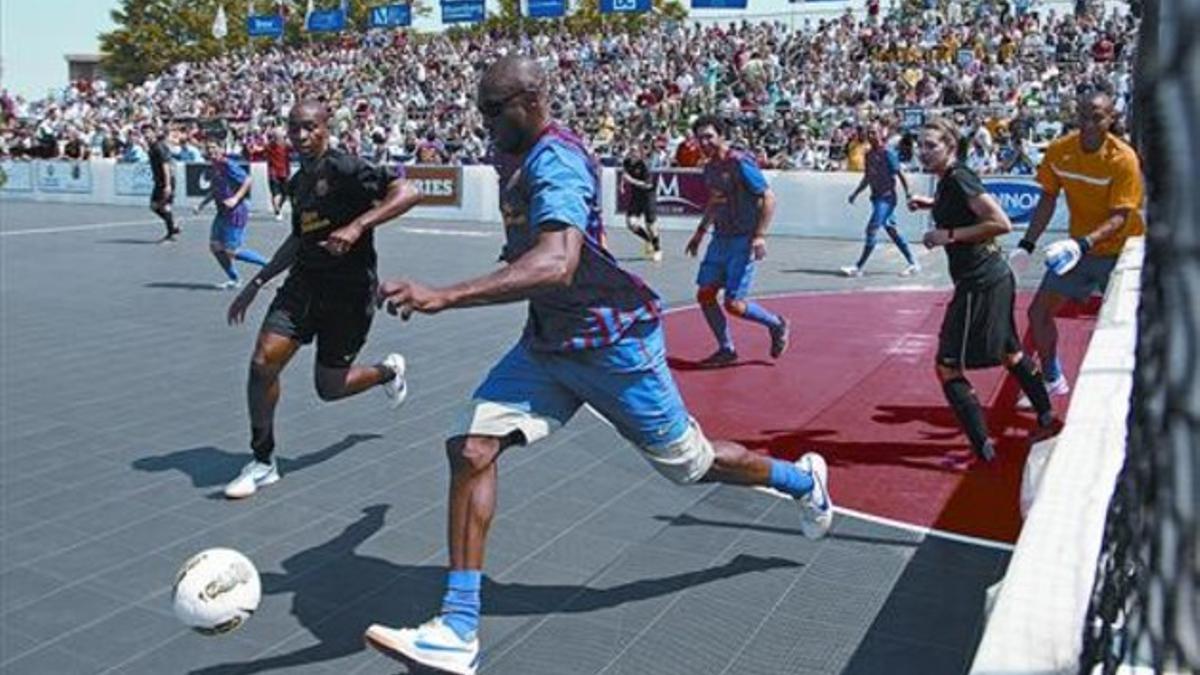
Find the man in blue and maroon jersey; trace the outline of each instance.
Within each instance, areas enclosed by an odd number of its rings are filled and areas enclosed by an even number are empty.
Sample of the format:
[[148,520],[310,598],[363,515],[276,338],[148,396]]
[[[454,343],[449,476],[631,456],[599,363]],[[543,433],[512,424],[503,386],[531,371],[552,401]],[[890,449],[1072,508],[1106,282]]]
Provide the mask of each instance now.
[[446,444],[452,475],[449,499],[449,572],[441,610],[433,619],[416,628],[368,627],[366,642],[389,656],[459,675],[474,675],[478,667],[481,600],[485,543],[496,505],[497,459],[506,448],[538,441],[566,423],[585,402],[602,415],[666,478],[680,484],[711,482],[771,486],[793,497],[799,507],[801,530],[811,538],[823,536],[833,520],[824,459],[811,452],[793,464],[759,455],[731,442],[709,441],[687,411],[666,362],[659,297],[641,279],[622,269],[600,243],[599,165],[578,138],[550,120],[545,78],[537,62],[525,57],[505,57],[490,67],[480,83],[477,104],[499,152],[515,157],[519,164],[500,167],[508,177],[500,202],[505,207],[506,265],[487,275],[445,287],[432,287],[409,280],[388,281],[380,287],[380,302],[403,317],[461,307],[528,301],[528,321],[519,342],[490,370]]
[[[771,342],[770,355],[777,359],[787,348],[789,333],[787,320],[747,299],[755,274],[755,263],[766,256],[765,234],[774,214],[775,197],[752,155],[732,148],[728,145],[724,119],[704,114],[695,120],[692,129],[707,160],[704,166],[704,179],[710,194],[704,216],[684,250],[689,256],[695,256],[710,224],[714,232],[697,274],[697,298],[704,316],[718,343],[717,350],[703,361],[707,365],[715,366],[733,363],[738,357],[724,312],[763,325],[769,331]],[[724,289],[723,311],[717,295]]]

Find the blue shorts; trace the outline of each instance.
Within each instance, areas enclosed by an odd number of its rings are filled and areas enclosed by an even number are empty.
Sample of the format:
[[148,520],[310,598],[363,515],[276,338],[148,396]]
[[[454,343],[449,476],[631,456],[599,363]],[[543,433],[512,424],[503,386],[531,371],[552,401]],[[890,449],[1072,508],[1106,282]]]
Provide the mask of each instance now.
[[710,241],[698,272],[696,282],[699,287],[724,287],[727,299],[743,299],[748,295],[754,278],[755,262],[752,257],[751,245],[752,237],[748,235],[739,236],[714,236]]
[[896,195],[886,197],[872,197],[870,201],[872,209],[870,218],[867,225],[868,230],[873,230],[881,227],[894,226],[894,214],[897,204]]
[[1042,280],[1039,291],[1047,291],[1079,301],[1085,300],[1095,291],[1103,292],[1117,261],[1117,257],[1105,257],[1084,255],[1073,269],[1060,276],[1051,271],[1047,271]]
[[637,323],[617,342],[607,347],[570,352],[544,352],[530,350],[528,339],[522,339],[492,369],[474,393],[471,415],[452,435],[459,436],[471,434],[504,437],[520,431],[525,443],[533,443],[567,422],[585,402],[607,419],[625,439],[642,448],[662,447],[684,437],[691,423],[682,399],[667,365],[662,327],[658,321]]
[[245,218],[241,218],[241,224],[235,213],[218,213],[213,219],[210,232],[210,241],[218,243],[228,250],[235,250],[241,248],[244,242],[245,228]]

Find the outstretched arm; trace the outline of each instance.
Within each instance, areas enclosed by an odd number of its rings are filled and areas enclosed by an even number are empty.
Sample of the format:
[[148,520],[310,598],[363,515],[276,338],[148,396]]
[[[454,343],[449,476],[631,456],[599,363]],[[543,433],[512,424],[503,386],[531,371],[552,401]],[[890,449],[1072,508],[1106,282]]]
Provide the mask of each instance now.
[[444,309],[494,304],[524,300],[543,290],[568,286],[574,277],[580,259],[584,236],[577,227],[564,226],[555,230],[542,232],[531,249],[511,263],[489,274],[442,288],[429,287],[413,281],[401,279],[386,282],[379,287],[378,302],[393,314],[399,313],[402,318],[408,319],[413,312],[432,314]]
[[341,255],[349,250],[364,232],[394,219],[407,212],[421,201],[423,194],[417,185],[403,179],[396,179],[389,183],[387,193],[381,201],[363,213],[350,223],[332,232],[321,245],[333,255]]

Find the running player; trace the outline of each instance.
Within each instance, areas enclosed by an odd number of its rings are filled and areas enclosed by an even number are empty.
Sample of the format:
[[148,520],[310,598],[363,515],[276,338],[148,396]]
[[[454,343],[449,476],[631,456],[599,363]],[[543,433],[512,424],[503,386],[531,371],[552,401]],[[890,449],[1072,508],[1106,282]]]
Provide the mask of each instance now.
[[[774,358],[781,356],[788,346],[789,328],[787,320],[746,299],[754,279],[756,261],[763,260],[767,251],[765,235],[775,211],[775,196],[751,155],[731,148],[726,139],[725,121],[718,117],[704,114],[696,119],[692,128],[707,159],[704,168],[704,179],[709,191],[709,198],[705,213],[697,229],[686,245],[685,253],[695,257],[710,223],[713,228],[713,235],[700,266],[696,281],[698,288],[697,298],[705,318],[718,343],[718,349],[702,361],[707,365],[725,365],[736,361],[738,357],[726,320],[725,312],[767,327],[771,340],[770,354]],[[724,312],[718,301],[718,294],[724,289]]]
[[661,262],[662,256],[661,243],[656,224],[656,190],[655,183],[641,146],[634,144],[630,149],[628,156],[623,161],[621,179],[624,188],[629,190],[629,204],[625,217],[627,228],[644,241],[646,255],[656,262]]
[[959,129],[947,119],[934,119],[923,127],[919,142],[919,159],[928,171],[940,176],[935,197],[915,195],[908,200],[909,209],[931,209],[934,227],[923,236],[926,248],[944,247],[955,289],[941,326],[935,366],[944,394],[966,434],[976,455],[985,461],[994,460],[995,451],[979,401],[964,371],[1005,365],[1032,402],[1037,413],[1038,428],[1031,438],[1036,441],[1055,432],[1058,426],[1035,363],[1022,353],[1013,318],[1015,279],[995,238],[1011,232],[1012,224],[995,198],[988,194],[977,174],[957,160]]
[[281,221],[283,217],[282,208],[287,199],[287,183],[290,175],[289,148],[287,144],[285,132],[281,129],[277,129],[272,132],[271,139],[266,148],[269,187],[273,212],[277,221]]
[[379,364],[361,367],[354,362],[367,337],[374,313],[374,293],[377,279],[373,229],[413,208],[421,199],[420,190],[388,169],[329,148],[328,110],[322,102],[306,99],[292,109],[287,122],[291,143],[301,153],[301,167],[288,186],[292,209],[292,231],[263,270],[243,289],[227,310],[230,324],[241,324],[260,287],[284,270],[290,272],[271,305],[259,331],[249,371],[248,394],[253,458],[224,490],[228,498],[245,498],[280,478],[274,455],[274,410],[280,394],[279,374],[302,345],[317,339],[315,386],[322,401],[340,400],[381,384],[396,408],[406,398],[405,363],[401,354],[391,353]]
[[210,138],[205,145],[206,155],[210,162],[211,191],[195,208],[194,212],[198,214],[208,202],[215,201],[217,210],[212,222],[210,234],[210,250],[228,279],[216,286],[222,289],[241,289],[241,279],[232,261],[238,260],[262,267],[269,262],[254,249],[244,247],[245,230],[249,219],[249,210],[247,199],[251,185],[251,178],[239,164],[228,159],[219,141]]
[[446,445],[451,467],[449,518],[450,567],[441,613],[420,627],[396,629],[374,624],[365,632],[368,643],[386,654],[452,673],[473,675],[478,667],[482,577],[486,537],[496,507],[497,459],[506,448],[534,443],[566,423],[585,402],[597,410],[662,474],[675,483],[717,482],[771,486],[795,498],[802,531],[813,539],[825,535],[832,521],[825,462],[818,454],[806,454],[793,464],[758,455],[731,442],[709,441],[688,414],[666,363],[658,296],[600,246],[590,225],[600,217],[599,181],[583,146],[550,119],[545,77],[536,62],[526,57],[505,57],[489,68],[479,86],[478,107],[499,149],[521,158],[520,178],[511,187],[519,210],[505,216],[511,263],[490,274],[440,289],[407,280],[389,281],[380,287],[380,301],[406,319],[414,312],[432,314],[446,309],[528,300],[529,319],[521,339],[489,372]]
[[859,259],[855,264],[841,268],[842,273],[851,277],[862,277],[864,268],[877,243],[879,229],[883,228],[905,258],[907,265],[901,272],[900,276],[909,276],[919,272],[920,268],[903,236],[896,227],[894,213],[897,203],[896,185],[897,178],[903,187],[907,200],[911,195],[908,182],[901,169],[897,153],[885,145],[886,131],[880,123],[873,123],[867,129],[867,140],[870,148],[866,154],[864,175],[859,185],[849,196],[848,203],[853,204],[858,195],[869,186],[870,190],[871,214],[867,224],[863,249]]
[[152,173],[153,187],[149,208],[164,222],[167,230],[161,242],[171,242],[176,240],[182,230],[174,222],[172,206],[174,198],[175,178],[175,170],[169,143],[175,142],[175,130],[168,126],[165,138],[153,124],[143,125],[143,134],[149,145],[148,152],[150,167]]

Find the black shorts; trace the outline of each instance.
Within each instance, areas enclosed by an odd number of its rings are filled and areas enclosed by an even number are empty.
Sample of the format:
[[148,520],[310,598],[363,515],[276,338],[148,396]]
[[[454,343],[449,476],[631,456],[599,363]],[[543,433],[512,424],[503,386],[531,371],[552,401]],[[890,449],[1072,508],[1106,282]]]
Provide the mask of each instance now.
[[[150,203],[151,208],[157,208],[163,205],[170,206],[170,202],[164,203],[164,196],[166,185],[156,183],[154,186],[151,194]],[[170,185],[172,193],[174,193],[174,184],[173,181]]]
[[940,331],[937,358],[938,364],[959,369],[971,369],[995,367],[1003,364],[1005,356],[1020,351],[1021,347],[1013,315],[1015,292],[1015,281],[1011,272],[989,286],[979,289],[955,288],[954,296],[947,308]]
[[656,222],[656,200],[651,192],[634,191],[631,196],[629,208],[628,212],[630,216],[642,216],[647,223],[652,223]]
[[262,324],[262,330],[296,340],[305,345],[317,339],[317,362],[323,366],[337,369],[350,367],[365,343],[374,315],[375,277],[351,282],[325,279],[303,273],[292,272],[277,293]]
[[269,180],[269,188],[271,196],[280,196],[287,197],[287,188],[288,182],[286,178],[283,179],[271,178]]

